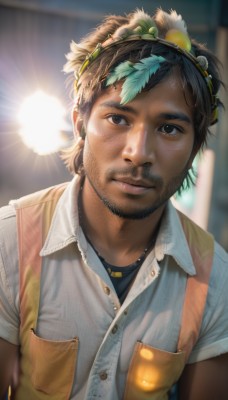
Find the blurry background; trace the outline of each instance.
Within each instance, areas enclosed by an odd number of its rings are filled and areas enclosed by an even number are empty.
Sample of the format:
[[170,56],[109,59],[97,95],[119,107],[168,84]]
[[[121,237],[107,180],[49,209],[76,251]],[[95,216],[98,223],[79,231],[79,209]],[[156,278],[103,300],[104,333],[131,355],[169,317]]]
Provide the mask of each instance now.
[[[71,101],[62,68],[71,39],[77,41],[100,22],[105,14],[127,13],[137,8],[143,8],[147,12],[153,14],[156,8],[160,6],[166,10],[175,9],[182,15],[186,22],[191,36],[204,43],[218,56],[224,65],[223,80],[228,84],[228,0],[167,0],[163,1],[143,0],[84,0],[0,0],[0,206],[6,204],[9,200],[51,185],[71,179],[58,154],[59,149],[68,145],[72,139],[70,117]],[[227,95],[224,91],[221,95],[227,109],[222,115],[219,123],[213,130],[213,134],[204,157],[196,161],[199,176],[197,188],[183,194],[182,199],[176,199],[177,205],[205,228],[212,232],[220,243],[228,250],[228,134],[227,130],[228,108]]]

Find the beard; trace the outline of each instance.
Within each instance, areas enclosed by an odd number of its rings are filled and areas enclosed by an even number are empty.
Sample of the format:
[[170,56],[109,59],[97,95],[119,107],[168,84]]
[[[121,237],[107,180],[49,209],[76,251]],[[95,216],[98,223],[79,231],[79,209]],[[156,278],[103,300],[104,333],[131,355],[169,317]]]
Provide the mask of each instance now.
[[[173,177],[167,185],[166,187],[162,178],[151,174],[150,170],[147,166],[133,167],[129,167],[119,170],[107,170],[106,176],[110,179],[117,174],[120,176],[129,176],[134,177],[138,175],[140,170],[140,176],[149,181],[158,188],[163,188],[160,195],[154,203],[140,210],[131,211],[127,211],[116,203],[113,199],[108,196],[103,192],[99,183],[99,173],[96,167],[95,159],[94,159],[89,168],[84,167],[84,172],[91,186],[98,197],[111,213],[123,219],[136,220],[145,219],[166,203],[178,190],[182,185],[184,180],[187,176],[189,168],[187,167],[178,175]],[[126,194],[126,198],[130,201],[136,197],[130,194]]]
[[[172,179],[172,180],[158,199],[154,204],[144,208],[144,209],[131,212],[132,211],[125,211],[113,201],[109,199],[99,191],[94,183],[86,173],[86,175],[91,185],[99,198],[112,214],[124,219],[138,220],[143,219],[147,217],[153,213],[159,208],[165,204],[178,190],[181,186],[188,173],[188,169],[178,176]],[[129,201],[134,196],[128,195]]]

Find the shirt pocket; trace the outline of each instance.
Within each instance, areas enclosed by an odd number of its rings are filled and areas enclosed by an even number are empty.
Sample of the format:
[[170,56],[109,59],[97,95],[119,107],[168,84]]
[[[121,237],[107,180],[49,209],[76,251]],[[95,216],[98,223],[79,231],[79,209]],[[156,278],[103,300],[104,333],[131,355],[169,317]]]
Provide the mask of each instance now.
[[30,332],[30,345],[31,367],[31,380],[33,385],[36,390],[43,392],[51,396],[52,399],[58,400],[69,399],[73,384],[77,358],[79,338],[75,338],[71,340],[57,341],[52,341],[40,338],[35,333],[33,329]]
[[124,400],[167,400],[169,391],[173,385],[179,378],[185,366],[185,353],[181,351],[177,353],[172,353],[157,349],[137,341],[130,364],[127,379],[124,397]]

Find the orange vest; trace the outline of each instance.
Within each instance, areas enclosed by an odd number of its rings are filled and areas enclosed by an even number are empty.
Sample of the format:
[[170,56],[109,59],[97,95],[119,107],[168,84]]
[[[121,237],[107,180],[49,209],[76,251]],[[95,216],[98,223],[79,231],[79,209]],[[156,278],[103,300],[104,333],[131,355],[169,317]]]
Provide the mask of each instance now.
[[[36,330],[39,309],[40,279],[42,264],[42,259],[39,254],[46,238],[55,208],[60,197],[68,184],[64,183],[21,198],[16,203],[16,209],[18,233],[20,290],[20,350],[21,354],[20,369],[20,382],[16,394],[16,400],[23,400],[27,399],[36,400],[58,400],[69,399],[73,382],[76,361],[78,342],[77,338],[56,344],[54,351],[59,360],[53,372],[53,376],[49,376],[49,386],[46,393],[39,390],[39,376],[36,376],[36,390],[32,382],[32,375],[33,367],[30,360],[30,342],[39,347],[38,338],[34,336],[33,330]],[[149,399],[167,399],[167,393],[172,385],[180,376],[189,355],[198,337],[206,301],[207,294],[214,249],[214,242],[212,236],[201,229],[185,216],[179,213],[182,224],[197,273],[195,276],[188,276],[185,299],[183,308],[181,328],[176,352],[171,354],[182,354],[181,361],[177,363],[176,377],[167,379],[167,384],[161,389],[159,398],[150,382],[150,377],[141,376],[152,353],[150,348],[140,343],[136,346],[132,359],[127,382],[124,399],[134,400]],[[167,371],[167,353],[153,348],[153,357],[158,357],[165,374],[169,375],[170,371]],[[62,366],[66,359],[71,362],[71,368],[64,371],[62,368],[59,375],[57,365]],[[137,384],[137,379],[147,382],[149,386],[145,390]]]

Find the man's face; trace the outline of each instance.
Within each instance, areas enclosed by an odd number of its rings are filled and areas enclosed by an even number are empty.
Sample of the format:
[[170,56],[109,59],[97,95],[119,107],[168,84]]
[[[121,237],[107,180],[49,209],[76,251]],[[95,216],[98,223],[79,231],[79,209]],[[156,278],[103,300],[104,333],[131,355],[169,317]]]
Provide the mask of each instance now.
[[124,106],[120,104],[121,84],[109,88],[96,100],[87,123],[83,158],[87,191],[95,192],[105,206],[109,208],[113,213],[123,218],[140,219],[149,215],[168,200],[177,190],[181,185],[191,164],[194,139],[193,114],[190,96],[186,96],[177,75],[172,75],[154,88],[149,92],[139,94],[134,100]]

